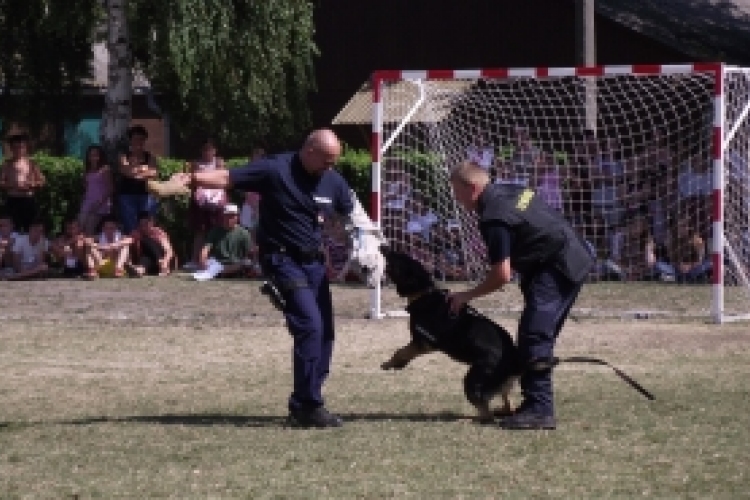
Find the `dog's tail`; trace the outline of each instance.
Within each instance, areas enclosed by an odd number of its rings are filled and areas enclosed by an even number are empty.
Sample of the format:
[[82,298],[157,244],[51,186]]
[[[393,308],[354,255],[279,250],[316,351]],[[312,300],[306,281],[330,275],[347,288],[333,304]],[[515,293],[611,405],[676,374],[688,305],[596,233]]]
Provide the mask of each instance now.
[[557,358],[553,358],[553,366],[562,363],[582,363],[602,365],[610,367],[619,377],[644,396],[650,400],[655,400],[655,396],[632,378],[616,367],[605,361],[597,358],[573,356],[574,357]]

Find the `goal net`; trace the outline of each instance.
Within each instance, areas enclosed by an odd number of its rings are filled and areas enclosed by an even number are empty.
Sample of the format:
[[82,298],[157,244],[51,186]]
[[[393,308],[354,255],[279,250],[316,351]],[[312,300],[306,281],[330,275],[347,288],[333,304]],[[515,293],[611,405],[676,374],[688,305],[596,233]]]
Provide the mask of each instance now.
[[[448,180],[449,168],[470,159],[488,170],[493,183],[518,184],[532,188],[578,230],[595,250],[598,260],[585,295],[609,298],[604,302],[591,302],[586,312],[597,315],[674,316],[710,317],[718,322],[749,316],[750,210],[750,70],[708,63],[704,65],[510,69],[458,71],[392,71],[375,73],[372,82],[373,110],[373,212],[390,244],[415,256],[442,282],[481,280],[487,268],[486,255],[474,214],[464,212],[454,201]],[[386,313],[379,288],[373,292],[373,312],[376,317]]]

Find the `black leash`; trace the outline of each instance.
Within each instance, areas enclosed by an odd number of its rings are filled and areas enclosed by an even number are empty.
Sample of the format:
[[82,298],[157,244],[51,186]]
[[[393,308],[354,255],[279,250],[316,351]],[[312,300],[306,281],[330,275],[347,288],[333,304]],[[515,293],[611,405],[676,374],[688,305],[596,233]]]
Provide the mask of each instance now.
[[573,356],[575,357],[557,358],[553,358],[554,364],[565,363],[583,363],[607,366],[613,369],[618,376],[649,400],[655,400],[655,396],[633,379],[621,370],[607,362],[598,358],[580,357]]

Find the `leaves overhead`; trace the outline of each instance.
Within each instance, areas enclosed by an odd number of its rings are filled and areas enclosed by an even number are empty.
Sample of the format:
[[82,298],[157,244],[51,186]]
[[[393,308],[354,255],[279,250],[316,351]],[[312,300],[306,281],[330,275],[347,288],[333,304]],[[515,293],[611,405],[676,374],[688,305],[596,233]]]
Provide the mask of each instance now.
[[[314,87],[312,62],[317,50],[313,42],[313,2],[302,0],[127,0],[130,33],[135,64],[142,69],[154,88],[160,105],[169,113],[177,130],[184,134],[209,133],[218,136],[226,145],[249,148],[255,140],[267,139],[280,141],[296,135],[309,126],[308,97]],[[50,0],[0,0],[0,37],[4,54],[15,53],[17,58],[4,58],[0,64],[4,85],[31,88],[38,95],[73,89],[73,84],[88,76],[92,40],[97,27],[102,27],[104,17],[98,0],[77,0],[73,2]],[[49,68],[59,68],[72,83],[66,87],[65,80]],[[20,17],[33,34],[15,27]],[[45,8],[55,13],[39,20]],[[41,60],[46,70],[39,68]]]
[[25,122],[34,130],[40,129],[43,123],[67,117],[75,117],[78,107],[77,97],[80,92],[82,82],[91,76],[91,46],[94,36],[92,27],[100,14],[97,0],[77,0],[73,2],[63,2],[51,0],[0,0],[0,90],[0,116],[6,125],[11,120]]

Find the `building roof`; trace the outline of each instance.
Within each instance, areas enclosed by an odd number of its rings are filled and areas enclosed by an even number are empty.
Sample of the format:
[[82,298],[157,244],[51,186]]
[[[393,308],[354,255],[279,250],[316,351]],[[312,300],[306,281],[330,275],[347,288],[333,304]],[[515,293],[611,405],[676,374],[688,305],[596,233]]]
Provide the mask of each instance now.
[[700,60],[750,65],[750,0],[596,0],[596,8],[599,13],[633,29],[686,53]]
[[[463,90],[470,86],[473,82],[469,80],[437,80],[418,82],[404,80],[396,82],[384,84],[383,93],[401,94],[401,98],[394,98],[384,99],[383,123],[397,123],[402,121],[411,110],[412,105],[418,101],[420,94],[420,84],[425,92],[431,95],[429,106],[419,106],[412,117],[410,122],[429,123],[439,122],[452,109],[451,100],[457,98]],[[371,123],[373,114],[372,89],[370,82],[366,82],[354,95],[332,120],[333,125],[346,125]]]

